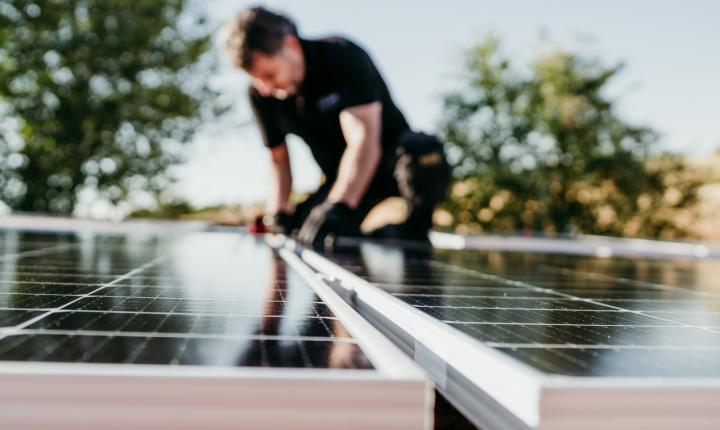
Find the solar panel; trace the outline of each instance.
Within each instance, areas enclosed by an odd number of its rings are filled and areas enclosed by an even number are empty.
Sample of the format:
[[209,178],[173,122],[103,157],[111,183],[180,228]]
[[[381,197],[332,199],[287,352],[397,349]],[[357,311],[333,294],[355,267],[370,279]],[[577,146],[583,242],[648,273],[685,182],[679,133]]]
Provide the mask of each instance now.
[[720,390],[720,296],[715,274],[720,274],[720,262],[675,261],[642,259],[604,259],[582,256],[467,250],[412,250],[363,242],[359,247],[326,255],[327,259],[309,251],[302,251],[303,258],[318,269],[339,280],[335,287],[353,300],[357,309],[417,360],[434,379],[440,390],[481,428],[586,428],[595,427],[631,428],[646,425],[656,428],[676,428],[684,422],[698,423],[698,428],[716,428],[720,423],[716,400]]
[[177,428],[236,428],[240,424],[254,428],[306,428],[310,419],[314,428],[367,428],[391,422],[402,428],[421,428],[430,424],[431,389],[418,369],[318,279],[315,274],[287,251],[274,252],[261,238],[239,233],[115,234],[34,233],[21,231],[2,231],[0,237],[0,381],[13,389],[0,393],[0,420],[9,427],[88,428],[154,428],[171,425]]

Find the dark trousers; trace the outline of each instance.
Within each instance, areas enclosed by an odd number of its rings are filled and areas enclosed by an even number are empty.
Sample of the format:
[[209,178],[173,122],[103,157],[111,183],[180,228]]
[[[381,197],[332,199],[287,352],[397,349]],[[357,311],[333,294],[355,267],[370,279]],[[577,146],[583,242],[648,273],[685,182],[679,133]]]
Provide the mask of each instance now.
[[[450,179],[450,169],[443,150],[443,145],[435,136],[408,131],[401,135],[396,142],[384,151],[375,174],[355,213],[358,226],[370,211],[387,197],[401,196],[406,200],[409,210],[407,224],[416,229],[427,231],[432,225],[432,212],[437,203],[445,199]],[[335,181],[327,181],[305,200],[297,205],[294,215],[294,227],[300,228],[312,209],[326,199]]]

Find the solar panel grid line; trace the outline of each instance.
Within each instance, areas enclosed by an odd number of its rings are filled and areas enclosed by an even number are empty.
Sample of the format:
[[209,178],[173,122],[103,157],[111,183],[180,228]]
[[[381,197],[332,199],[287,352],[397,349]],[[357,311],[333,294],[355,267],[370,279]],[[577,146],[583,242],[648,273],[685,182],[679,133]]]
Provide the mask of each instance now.
[[[176,285],[172,286],[156,285],[152,286],[146,285],[137,286],[133,285],[126,285],[118,284],[103,290],[103,296],[119,296],[128,295],[137,296],[138,289],[144,292],[151,292],[158,291],[152,296],[144,296],[147,297],[163,297],[163,294],[171,293],[178,294],[178,297],[171,296],[167,298],[184,298],[181,294],[188,294],[187,290]],[[236,295],[241,295],[237,288],[223,288],[218,289],[213,292],[208,292],[206,296],[199,299],[204,300],[213,300],[217,298],[212,295],[220,295],[226,299],[233,291]],[[268,288],[267,291],[272,291],[278,294],[283,299],[279,301],[286,301],[291,300],[284,297],[284,292],[287,287],[281,288]],[[310,290],[303,288],[296,288],[299,290]],[[127,292],[131,294],[119,294],[123,292]],[[118,294],[111,293],[115,292]]]
[[[553,303],[541,303],[540,305],[531,307],[519,305],[510,301],[514,299],[509,299],[501,306],[477,305],[460,304],[456,305],[434,304],[428,303],[428,300],[420,300],[411,302],[412,305],[418,307],[444,308],[461,309],[476,309],[491,310],[495,309],[504,310],[509,310],[513,309],[522,310],[554,310],[572,312],[630,312],[629,310],[623,309],[607,309],[609,308],[600,309],[589,307],[586,308],[582,307],[572,308],[564,307],[562,302],[553,301]],[[456,296],[442,295],[438,295],[434,297],[450,300],[456,298]],[[568,300],[568,303],[578,304],[581,303],[595,304],[582,300]],[[406,301],[413,296],[407,295],[403,297]],[[548,307],[547,305],[559,304],[555,307]],[[493,299],[499,299],[494,296]],[[398,297],[395,293],[393,296]]]
[[[451,324],[474,324],[478,323],[497,324],[517,324],[521,327],[528,324],[549,325],[564,325],[581,326],[585,325],[602,326],[656,326],[673,327],[678,325],[668,325],[660,321],[650,319],[640,318],[636,315],[618,311],[593,311],[592,318],[588,318],[588,313],[569,310],[535,310],[509,309],[498,312],[490,312],[467,314],[460,312],[460,316],[465,315],[464,319],[458,317],[452,318],[447,313],[439,312],[434,308],[423,308],[415,307],[442,321]],[[499,311],[495,309],[490,311]]]
[[[11,274],[22,276],[27,275],[37,278],[41,278],[45,277],[50,278],[64,278],[81,277],[90,280],[100,279],[100,280],[109,278],[114,280],[115,278],[124,276],[121,274],[117,275],[113,274],[88,274],[83,272],[71,273],[31,272],[18,272],[16,271]],[[131,279],[123,278],[120,282],[132,280],[133,281],[151,281],[154,283],[155,280],[159,279],[164,282],[168,282],[172,283],[172,281],[179,282],[180,279],[171,277],[143,276],[135,276]],[[105,281],[98,281],[99,284],[105,284]]]
[[607,324],[603,323],[593,324],[563,323],[539,323],[517,322],[478,321],[467,321],[459,322],[451,320],[440,320],[443,322],[450,324],[486,325],[492,325],[529,326],[550,327],[557,326],[580,327],[641,327],[645,328],[652,327],[657,328],[680,327],[677,325],[654,325],[632,324]]
[[53,309],[60,305],[64,302],[70,300],[76,296],[58,295],[25,295],[21,296],[12,294],[14,295],[0,296],[0,309],[15,308],[51,309]]
[[[31,359],[36,362],[43,361],[53,362],[57,360],[84,363],[96,361],[102,363],[107,362],[107,357],[111,356],[116,364],[154,363],[157,359],[151,357],[158,354],[158,345],[165,345],[162,352],[168,365],[177,365],[194,358],[183,356],[188,346],[207,345],[231,345],[238,342],[244,344],[250,343],[258,345],[255,353],[258,358],[257,365],[262,366],[278,367],[273,362],[278,360],[268,360],[268,352],[264,349],[266,344],[294,344],[301,350],[312,344],[314,348],[326,348],[330,346],[346,345],[356,349],[356,343],[350,339],[345,339],[334,342],[325,338],[315,339],[300,339],[296,337],[278,338],[244,338],[240,339],[176,336],[172,337],[154,336],[146,334],[141,336],[109,335],[105,332],[97,334],[65,335],[37,333],[15,336],[12,342],[8,343],[2,352],[6,357],[9,351],[15,353],[14,357],[27,356],[27,351],[32,351]],[[305,358],[303,363],[292,363],[288,366],[300,369],[316,366],[307,360],[308,354],[301,354]],[[69,352],[73,343],[83,345],[82,354],[78,355]],[[345,361],[349,368],[363,369],[372,372],[366,368],[358,368],[355,363]],[[327,368],[323,361],[318,361],[319,366]],[[39,349],[34,346],[42,342],[43,348]],[[192,353],[202,353],[202,350],[196,350]],[[115,350],[119,346],[123,347]]]
[[30,250],[26,251],[7,254],[0,255],[0,261],[11,259],[26,257],[35,256],[45,255],[63,251],[70,249],[76,246],[75,244],[63,244],[59,245],[43,248]]
[[[113,285],[123,279],[131,276],[157,264],[167,258],[167,256],[161,256],[134,269],[106,284],[103,284],[93,291],[94,292]],[[78,301],[91,296],[92,292],[87,294],[79,296],[75,299],[59,307],[55,308],[52,311],[48,311],[36,317],[30,319],[13,327],[14,331],[18,331],[36,322],[49,315],[54,311],[61,310]],[[7,333],[0,337],[0,339],[8,335]]]
[[22,308],[18,309],[10,308],[8,309],[0,309],[0,330],[7,330],[10,328],[15,326],[16,324],[12,323],[23,314],[35,312],[35,313],[39,314],[44,311],[31,308]]
[[[659,310],[631,310],[613,306],[608,306],[607,309],[571,309],[560,307],[512,307],[490,306],[465,306],[443,305],[413,305],[418,308],[435,308],[458,309],[489,310],[516,310],[539,311],[553,311],[576,312],[606,312],[629,313],[646,316],[650,316],[643,313],[644,312],[654,312]],[[666,322],[670,322],[670,320],[658,317],[657,319],[665,320]],[[676,325],[687,325],[685,324],[677,323]]]
[[691,310],[694,308],[708,308],[712,306],[716,308],[720,307],[720,304],[711,302],[686,302],[678,301],[676,302],[671,300],[654,302],[646,301],[627,301],[620,300],[612,302],[608,302],[610,305],[631,311],[638,311],[644,313],[653,313],[668,310]]
[[[506,296],[486,295],[473,295],[451,294],[428,294],[406,293],[392,293],[396,296],[411,297],[444,297],[458,299],[487,299],[510,298]],[[535,299],[539,296],[512,296],[513,299]],[[552,297],[552,295],[547,295],[546,297]]]
[[[204,316],[219,317],[226,316],[228,313],[216,313],[176,312],[144,311],[134,311],[112,310],[110,311],[101,311],[105,314],[127,314],[150,315],[155,315],[194,316]],[[240,317],[258,317],[258,313],[233,313],[233,316]],[[96,313],[101,312],[96,310],[78,309],[73,309],[71,313]],[[10,308],[1,310],[11,310],[30,311],[39,310],[36,308]],[[315,314],[317,318],[332,320],[338,319],[334,317],[321,315],[316,312]],[[268,318],[284,318],[284,316],[271,315],[267,315]],[[53,307],[52,309],[40,309],[43,310],[49,310],[54,312],[59,311]],[[61,312],[66,312],[63,310],[58,310]]]
[[[73,287],[82,287],[102,285],[102,283],[90,283],[68,282],[60,282],[38,281],[27,280],[15,281],[6,281],[0,280],[0,286],[5,285],[23,285],[46,286],[57,286],[57,285]],[[95,290],[96,288],[91,289]]]
[[664,310],[656,310],[651,312],[653,312],[667,314],[704,314],[720,316],[720,312],[710,311],[695,311],[682,309],[680,310],[674,310],[666,309],[668,310],[662,309]]
[[[691,321],[693,324],[705,327],[714,331],[720,330],[720,313],[714,312],[706,312],[668,311],[665,310],[661,311],[652,311],[653,314],[665,315],[668,314],[673,318],[678,320]],[[709,317],[713,317],[712,321],[708,322]]]
[[[609,326],[575,327],[571,331],[570,326],[543,326],[542,329],[536,326],[525,326],[522,331],[510,329],[506,326],[496,325],[483,326],[475,325],[459,325],[458,329],[479,338],[484,342],[507,343],[547,343],[546,339],[558,339],[557,343],[576,344],[593,344],[597,338],[607,338],[618,332]],[[648,347],[664,345],[671,340],[673,345],[712,344],[717,344],[718,340],[717,332],[699,339],[695,328],[679,327],[660,327],[656,326],[642,327],[636,327],[622,326],[629,338],[618,337],[622,340],[613,340],[612,345],[617,349],[622,349],[628,346],[642,344]],[[653,341],[645,343],[641,339],[646,336],[650,337]],[[670,329],[679,329],[677,333],[671,334]],[[661,335],[665,337],[655,337]]]
[[101,278],[122,276],[122,273],[106,273],[102,274],[88,273],[82,270],[68,270],[68,268],[59,268],[64,271],[62,273],[38,271],[20,271],[22,270],[8,272],[0,271],[0,275],[5,274],[10,274],[22,276],[24,275],[43,276],[50,276],[59,278],[77,276],[84,276],[88,278]]
[[[653,318],[678,325],[705,331],[714,332],[714,331],[705,327],[684,323],[667,318],[656,316],[640,311],[623,308],[604,303],[591,299],[578,297],[548,288],[541,288],[543,290],[556,295],[572,299],[574,299],[607,307],[626,312],[629,312]],[[494,275],[487,274],[473,270],[449,265],[431,260],[430,264],[436,264],[446,268],[453,268],[464,273],[480,277],[484,279],[491,279],[509,282],[512,285],[525,288],[538,288],[538,287],[524,282],[507,279]]]
[[[595,298],[596,301],[601,302],[619,302],[617,301],[626,302],[656,302],[660,303],[667,302],[670,300],[664,299],[636,298]],[[684,299],[673,299],[672,302],[675,303],[688,303],[692,304],[697,303],[711,303],[720,304],[720,301],[708,301]]]
[[[166,288],[171,289],[176,288],[177,284],[173,285],[169,285],[152,282],[148,279],[134,278],[130,278],[119,282],[115,287],[142,288],[146,287],[155,288]],[[223,289],[219,288],[216,290],[219,292],[226,292],[231,291],[234,289],[228,288]]]
[[81,336],[125,337],[154,338],[212,339],[221,340],[225,339],[232,340],[245,340],[249,339],[266,340],[294,341],[337,342],[354,344],[355,340],[350,337],[337,336],[333,337],[317,336],[291,335],[266,335],[262,334],[250,335],[192,333],[150,332],[115,331],[95,330],[56,330],[26,329],[22,331],[23,334],[44,335]]
[[[53,265],[58,264],[64,265],[73,263],[74,259],[63,254],[56,255],[56,252],[51,252],[49,256],[44,254],[34,255],[28,255],[28,257],[36,257],[41,259],[41,262],[48,257],[53,257],[52,259]],[[107,252],[111,253],[126,250],[119,246],[114,244],[102,247],[94,246],[92,251],[96,253],[101,252]],[[83,242],[73,239],[73,243],[69,243],[57,245],[59,247],[64,247],[67,249],[77,249],[83,247]],[[132,258],[124,255],[119,255],[116,259],[116,265],[127,264]]]
[[[62,270],[74,269],[79,270],[89,270],[89,268],[77,268],[77,261],[73,260],[63,260],[67,262],[61,265],[59,260],[53,259],[51,264],[28,263],[23,261],[16,262],[15,266],[19,272],[23,272],[27,269],[36,269],[53,273]],[[113,265],[113,269],[121,271],[114,274],[119,275],[135,267],[133,266],[127,266]]]
[[[604,300],[610,296],[614,296],[619,299],[624,298],[629,299],[633,297],[637,298],[637,300],[641,300],[654,297],[657,297],[657,293],[640,290],[632,291],[618,290],[616,291],[599,289],[595,290],[567,289],[562,290],[568,294],[584,298],[593,298],[597,300]],[[681,294],[675,294],[671,295],[667,295],[663,300],[681,300],[689,296]],[[691,300],[697,300],[694,296]]]
[[694,296],[707,297],[718,299],[719,296],[717,294],[705,291],[692,291],[676,286],[658,282],[653,282],[645,280],[625,278],[620,276],[612,276],[599,273],[582,271],[575,269],[569,269],[544,265],[539,269],[549,271],[553,271],[561,273],[579,275],[603,282],[610,281],[631,286],[634,288],[642,287],[643,288],[650,288],[663,291],[670,291],[681,292],[694,295]]
[[[569,325],[563,326],[550,324],[542,326],[524,325],[522,331],[512,330],[507,326],[499,324],[479,325],[466,324],[462,323],[453,325],[460,330],[482,339],[483,343],[491,342],[498,343],[516,343],[508,340],[501,341],[496,339],[519,339],[534,343],[544,343],[543,340],[549,337],[560,338],[567,344],[592,344],[594,338],[601,337],[607,337],[611,334],[617,332],[612,327],[619,327],[626,330],[627,335],[632,333],[635,338],[639,338],[643,336],[650,336],[657,341],[646,346],[661,345],[668,340],[670,329],[697,330],[693,327],[671,326],[667,327],[659,326],[637,326],[627,325],[617,326],[603,325],[585,326]],[[688,343],[698,342],[696,333],[690,332],[682,332],[677,335],[684,335],[689,337],[676,339],[676,343],[684,345]],[[631,338],[623,342],[614,341],[613,346],[618,349],[622,349],[629,345],[634,345],[642,341]],[[719,337],[706,338],[705,343],[718,343]],[[656,339],[651,330],[657,334],[664,334],[667,339]],[[645,328],[648,333],[642,333]]]
[[557,343],[516,343],[494,342],[485,342],[486,345],[501,348],[553,348],[576,349],[598,349],[623,350],[635,350],[639,349],[656,350],[678,350],[682,351],[687,350],[720,351],[720,346],[691,346],[685,345],[681,346],[673,345],[625,345],[621,347],[614,344],[597,344],[599,343],[587,344]]
[[[127,295],[102,295],[92,294],[87,296],[93,298],[122,299],[127,299],[131,297],[134,299],[145,299],[156,300],[160,299],[165,300],[176,300],[180,301],[185,300],[190,300],[201,303],[205,302],[212,303],[220,302],[235,305],[243,303],[261,303],[264,301],[256,300],[235,300],[231,298],[215,298],[211,297],[197,298],[191,298],[180,296],[164,296],[156,295],[152,296],[134,295],[133,296]],[[270,303],[287,303],[300,300],[274,300]],[[51,294],[47,294],[47,296],[52,296]],[[314,302],[320,304],[323,302]]]
[[[183,341],[177,348],[177,353],[178,357],[182,358],[185,354],[188,346],[190,337],[184,335]],[[195,316],[193,320],[192,324],[187,332],[191,333],[199,321],[199,317]],[[179,360],[170,363],[175,364],[179,364]]]
[[[149,333],[145,333],[145,337],[142,337],[143,341],[136,345],[129,353],[123,362],[129,364],[135,363],[146,348],[152,339],[157,339],[156,335],[155,337],[156,331],[154,331]],[[172,360],[177,360],[179,363],[179,358],[181,357],[179,348],[183,348],[184,353],[184,342],[177,347],[173,354],[175,356]],[[105,343],[106,343],[115,336],[109,336],[105,335]]]
[[[690,324],[684,323],[680,321],[671,320],[666,318],[661,318],[669,322],[671,322],[675,325],[681,325],[689,327],[703,329],[708,331],[712,331],[706,327]],[[629,311],[643,314],[644,315],[655,318],[660,318],[656,315],[652,315],[644,312],[639,312],[636,310],[632,310],[621,308],[624,311]],[[533,284],[528,284],[524,282],[519,285],[522,286],[526,286],[530,287]],[[592,302],[603,304],[603,301],[594,301]],[[560,294],[564,293],[553,291],[555,293]],[[482,274],[489,276],[495,276],[497,275],[492,275]],[[475,276],[479,273],[475,272]],[[505,279],[499,277],[497,279]]]
[[[497,295],[478,294],[474,295],[458,294],[439,294],[409,293],[401,293],[393,292],[392,294],[396,296],[409,298],[416,297],[446,298],[461,299],[489,299],[534,300],[541,298],[549,299],[554,296],[548,293],[541,295],[528,296],[507,294]],[[620,298],[593,298],[599,302],[614,302],[618,301],[639,302],[656,302],[660,303],[667,302],[669,299],[637,298],[622,297]],[[691,299],[671,299],[675,303],[688,303],[692,304],[699,303],[711,303],[720,305],[720,301],[714,301]],[[579,298],[585,299],[584,297],[576,296]],[[566,294],[574,295],[565,291]]]
[[[228,321],[241,319],[242,315],[230,314],[215,314],[211,315],[191,313],[182,314],[175,312],[155,313],[141,312],[126,312],[130,317],[122,320],[120,325],[104,331],[109,332],[126,333],[131,331],[128,327],[139,315],[157,315],[161,317],[153,326],[140,333],[150,334],[154,336],[163,333],[173,333],[164,329],[164,324],[171,318],[184,317],[192,317],[193,324],[185,329],[180,335],[192,333],[195,326],[201,319],[209,316],[222,318]],[[63,319],[76,315],[78,311],[71,311],[53,312],[52,315],[26,328],[23,332],[27,332],[30,328],[49,333],[65,331],[53,327],[59,324],[62,326]],[[276,319],[280,321],[304,321],[317,320],[323,325],[328,338],[338,338],[327,325],[326,321],[337,321],[334,317],[321,316],[315,311],[315,317],[309,318],[289,318],[276,315],[263,315],[263,318]],[[82,326],[74,326],[72,330],[80,335],[95,330],[87,328],[110,315],[117,314],[117,312],[107,312],[85,311],[86,315],[95,316],[91,320],[84,321]],[[50,325],[42,326],[38,328],[32,327],[38,323],[51,320]],[[257,320],[258,315],[245,315],[247,321]],[[204,331],[198,336],[209,336],[217,333]],[[302,337],[295,331],[294,337]],[[107,326],[107,322],[103,321],[103,325]],[[58,316],[59,320],[52,317]]]
[[327,332],[332,333],[332,331],[328,325],[327,322],[327,320],[321,317],[319,313],[316,312],[316,316],[318,319],[318,320],[322,325]]
[[[29,268],[31,272],[37,272],[55,274],[62,270],[87,271],[89,275],[93,275],[98,270],[105,271],[100,275],[112,275],[119,276],[137,267],[137,262],[118,262],[117,259],[113,259],[112,267],[90,266],[84,264],[78,265],[78,261],[76,258],[63,260],[60,260],[54,257],[44,256],[39,260],[19,260],[15,262],[15,270],[12,272],[22,273],[26,273]],[[68,249],[81,247],[77,244]],[[107,270],[115,270],[115,273],[108,273]],[[53,264],[44,264],[49,261]],[[32,258],[32,256],[26,256],[25,258]]]
[[[557,270],[565,272],[576,273],[595,278],[612,280],[633,285],[646,286],[663,290],[679,291],[686,292],[687,290],[676,286],[631,279],[619,277],[610,277],[606,275],[590,272],[579,271],[574,269],[570,269],[545,265],[539,265],[547,269]],[[712,297],[716,299],[720,299],[720,294],[703,291],[693,291],[694,294]]]
[[634,313],[642,316],[641,311],[632,311],[620,308],[600,309],[570,309],[562,307],[531,307],[491,306],[465,306],[443,305],[414,305],[414,307],[421,308],[457,309],[462,310],[462,309],[475,310],[517,310],[540,311],[555,311],[578,312],[613,312]]
[[41,296],[39,297],[46,296],[50,297],[57,296],[61,297],[70,296],[82,296],[82,294],[68,294],[68,295],[48,293],[39,293],[35,292],[31,293],[27,292],[14,292],[10,293],[6,292],[0,292],[0,297],[5,296],[23,296],[36,297]]
[[[587,292],[591,292],[598,289],[608,288],[606,282],[596,284],[584,282],[581,284],[576,281],[571,283],[558,281],[552,282],[533,282],[525,280],[524,282],[529,285],[533,285],[537,290],[527,290],[526,293],[541,293],[543,288],[552,287],[558,289],[570,291]],[[446,278],[443,281],[443,289],[453,294],[461,294],[468,291],[486,291],[490,294],[496,295],[504,292],[508,292],[515,288],[511,283],[516,281],[506,282],[502,285],[495,284],[486,284],[456,285],[445,282]],[[623,286],[623,289],[615,287],[612,290],[620,293],[627,292],[641,292],[647,294],[666,294],[672,297],[678,297],[691,298],[699,300],[705,300],[706,298],[692,291],[678,289],[663,291],[656,288],[632,286]],[[419,291],[426,290],[431,290],[438,285],[424,284],[426,285],[408,283],[403,281],[403,285],[408,288]],[[378,281],[377,277],[373,277],[373,284],[386,288],[390,288],[397,287],[397,283],[391,283]]]
[[[155,325],[151,332],[153,334],[157,333],[159,327],[163,325],[166,320],[173,314],[175,308],[172,308],[169,312],[165,313],[159,321]],[[127,327],[131,323],[135,316],[133,316],[123,322],[118,331],[122,331],[122,328]],[[178,301],[175,307],[180,304],[180,301]],[[149,302],[148,305],[149,307]]]

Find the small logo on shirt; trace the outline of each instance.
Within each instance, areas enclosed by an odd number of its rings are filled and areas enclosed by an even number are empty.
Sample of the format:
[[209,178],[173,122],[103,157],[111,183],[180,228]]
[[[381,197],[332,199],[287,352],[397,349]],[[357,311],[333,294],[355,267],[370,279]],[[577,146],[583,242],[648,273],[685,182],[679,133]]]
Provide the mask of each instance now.
[[320,97],[317,103],[318,110],[322,112],[331,110],[337,106],[340,100],[340,96],[338,92],[334,92],[327,95]]

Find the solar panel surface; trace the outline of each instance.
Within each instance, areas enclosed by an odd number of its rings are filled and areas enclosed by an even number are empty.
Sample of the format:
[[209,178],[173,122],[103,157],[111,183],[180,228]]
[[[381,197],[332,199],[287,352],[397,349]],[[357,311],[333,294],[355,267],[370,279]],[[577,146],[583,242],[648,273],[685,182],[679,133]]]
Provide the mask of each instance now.
[[372,369],[372,364],[343,325],[301,276],[267,246],[247,235],[195,234],[178,237],[162,236],[46,234],[7,231],[0,235],[0,360],[21,361],[84,362],[215,366]]
[[544,373],[568,376],[619,377],[720,377],[720,285],[716,281],[720,273],[720,261],[656,261],[645,259],[603,259],[590,257],[528,253],[435,250],[429,253],[366,244],[356,251],[329,255],[331,260],[416,309],[473,338]]
[[[428,428],[432,421],[433,388],[419,369],[347,304],[297,256],[284,249],[274,250],[265,237],[238,232],[203,232],[181,223],[153,227],[152,222],[110,225],[64,219],[62,225],[73,233],[0,230],[0,386],[0,420],[6,428],[97,429],[157,428],[194,429],[278,429],[359,429],[387,427],[402,429]],[[53,219],[40,219],[34,226],[46,229],[59,228]]]

